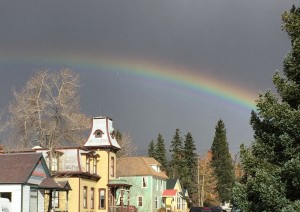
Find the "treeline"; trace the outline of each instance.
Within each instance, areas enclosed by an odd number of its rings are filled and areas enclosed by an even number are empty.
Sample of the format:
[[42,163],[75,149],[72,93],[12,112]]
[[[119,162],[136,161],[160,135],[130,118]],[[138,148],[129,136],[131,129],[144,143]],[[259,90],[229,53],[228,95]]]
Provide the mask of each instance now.
[[201,158],[197,155],[195,142],[191,133],[189,132],[182,138],[180,129],[176,129],[170,145],[170,156],[168,161],[167,152],[163,136],[159,133],[156,140],[157,141],[151,140],[148,147],[148,156],[155,158],[161,165],[162,170],[165,171],[170,178],[179,179],[183,188],[188,190],[189,195],[192,205],[204,205],[209,206],[218,204],[224,201],[230,201],[232,196],[232,188],[235,179],[234,174],[234,168],[232,158],[229,152],[229,148],[226,136],[226,131],[225,126],[222,120],[219,120],[216,129],[215,135],[211,149],[207,154]]

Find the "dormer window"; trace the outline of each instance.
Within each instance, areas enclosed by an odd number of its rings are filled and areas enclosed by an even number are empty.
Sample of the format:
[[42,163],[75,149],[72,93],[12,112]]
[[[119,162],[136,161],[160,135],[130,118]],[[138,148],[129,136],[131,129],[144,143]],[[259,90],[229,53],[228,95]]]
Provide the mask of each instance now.
[[98,129],[94,132],[95,138],[102,138],[103,133],[104,135],[103,131],[102,131],[99,129]]
[[115,131],[114,131],[110,133],[112,139],[116,138],[115,137]]

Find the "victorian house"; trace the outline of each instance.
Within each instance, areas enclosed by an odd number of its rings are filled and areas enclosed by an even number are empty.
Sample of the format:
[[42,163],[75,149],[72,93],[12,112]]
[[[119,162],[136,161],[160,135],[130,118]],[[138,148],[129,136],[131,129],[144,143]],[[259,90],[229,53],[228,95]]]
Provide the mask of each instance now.
[[43,154],[54,178],[67,181],[72,189],[68,192],[68,196],[62,192],[58,192],[52,195],[52,203],[55,207],[55,211],[66,211],[63,207],[68,200],[68,211],[75,212],[82,212],[119,211],[119,207],[124,212],[128,211],[132,209],[129,204],[125,207],[123,204],[123,197],[121,203],[117,195],[121,195],[129,198],[129,190],[131,186],[125,181],[116,178],[116,154],[120,147],[115,137],[115,132],[112,123],[112,119],[105,117],[94,117],[91,132],[85,144],[81,147],[67,147],[57,148],[51,151],[40,147],[33,148],[35,151]]
[[[132,185],[130,192],[131,195],[130,204],[134,205],[138,210],[140,212],[156,212],[161,208],[165,207],[165,200],[162,195],[164,190],[166,189],[166,181],[168,177],[161,169],[160,163],[151,157],[122,157],[118,158],[117,167],[117,174],[119,178],[125,180]],[[123,203],[126,204],[126,202]]]

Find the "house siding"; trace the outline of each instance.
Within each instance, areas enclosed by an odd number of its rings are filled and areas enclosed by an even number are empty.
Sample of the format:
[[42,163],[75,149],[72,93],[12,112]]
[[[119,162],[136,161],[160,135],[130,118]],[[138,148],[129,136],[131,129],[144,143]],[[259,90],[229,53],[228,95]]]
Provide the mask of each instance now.
[[24,185],[23,188],[23,203],[22,208],[23,212],[27,212],[29,211],[30,203],[30,186],[28,186]]
[[[139,212],[156,212],[161,206],[162,208],[162,201],[161,194],[162,196],[162,191],[160,187],[160,179],[155,178],[152,176],[134,176],[130,177],[120,177],[120,179],[124,179],[125,180],[132,185],[131,189],[130,190],[131,197],[130,204],[135,206],[137,207]],[[138,199],[139,195],[143,197],[143,205],[142,207],[138,206]],[[146,177],[148,184],[146,188],[142,188],[143,182],[143,177]],[[155,198],[156,194],[158,197],[158,207],[156,210],[155,205]],[[158,191],[156,188],[156,183],[159,183]],[[165,187],[165,182],[163,184]],[[163,190],[165,189],[164,187]]]
[[11,204],[11,205],[13,212],[17,212],[21,211],[21,189],[22,189],[21,185],[0,185],[0,192],[10,192],[12,193],[12,197],[11,202],[14,204]]

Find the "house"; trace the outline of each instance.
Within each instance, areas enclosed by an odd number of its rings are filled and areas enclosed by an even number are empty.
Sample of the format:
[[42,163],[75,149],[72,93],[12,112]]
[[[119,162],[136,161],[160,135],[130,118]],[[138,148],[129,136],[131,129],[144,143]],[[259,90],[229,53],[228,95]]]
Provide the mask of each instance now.
[[169,177],[161,170],[161,166],[154,158],[148,157],[119,157],[117,163],[117,175],[120,179],[125,180],[132,185],[130,193],[133,198],[130,199],[130,204],[135,206],[139,212],[156,212],[159,208],[164,207],[164,203],[162,197],[162,193],[166,188],[166,180]]
[[[45,206],[46,198],[44,197],[57,191],[64,191],[65,194],[72,188],[64,186],[67,184],[56,182],[51,178],[50,172],[41,153],[22,153],[4,154],[1,150],[0,159],[0,197],[3,201],[3,198],[8,199],[11,203],[11,208],[13,212],[43,212],[52,209]],[[2,151],[3,146],[1,146]]]
[[54,178],[67,181],[72,188],[67,197],[65,193],[57,192],[55,202],[55,211],[64,211],[63,206],[68,198],[68,210],[71,212],[94,212],[115,211],[119,208],[122,208],[123,212],[128,211],[129,205],[123,208],[123,202],[118,201],[118,194],[121,193],[129,198],[130,185],[125,181],[116,179],[116,154],[120,147],[115,137],[115,132],[113,126],[113,122],[111,118],[100,116],[102,117],[94,117],[90,134],[85,144],[81,147],[66,147],[56,148],[51,151],[47,149],[39,147],[35,147],[33,151],[38,152],[43,154]]
[[180,183],[179,179],[168,179],[166,183],[166,188],[163,192],[162,197],[163,198],[166,205],[166,211],[179,212],[183,212],[188,211],[188,198],[189,200],[188,192],[187,190],[182,188]]

